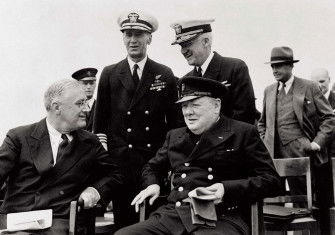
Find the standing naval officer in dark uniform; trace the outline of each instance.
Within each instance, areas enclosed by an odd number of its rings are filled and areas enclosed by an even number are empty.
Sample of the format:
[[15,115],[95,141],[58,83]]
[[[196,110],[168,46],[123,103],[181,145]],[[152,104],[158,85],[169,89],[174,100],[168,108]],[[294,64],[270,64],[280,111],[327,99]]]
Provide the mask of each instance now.
[[95,106],[95,100],[93,97],[96,86],[96,75],[98,71],[97,69],[93,68],[84,68],[79,70],[72,74],[73,78],[79,81],[85,92],[87,99],[87,103],[88,109],[86,113],[87,117],[85,130],[92,132],[93,126],[93,121]]
[[223,83],[228,87],[228,92],[222,106],[222,112],[225,116],[230,117],[236,120],[243,121],[251,124],[255,124],[256,116],[255,99],[254,92],[248,69],[246,63],[240,59],[222,56],[218,53],[212,50],[212,44],[213,38],[211,24],[214,20],[210,19],[208,20],[196,20],[178,21],[170,26],[175,30],[176,38],[172,45],[179,44],[181,48],[180,50],[189,65],[194,66],[193,70],[186,74],[186,76],[197,76],[215,80]]
[[[178,128],[168,132],[164,145],[150,161],[144,167],[142,173],[144,190],[139,193],[133,200],[136,210],[147,196],[150,204],[160,195],[159,181],[163,174],[171,169],[173,177],[172,183],[173,187],[168,198],[168,204],[162,206],[149,216],[148,220],[119,230],[115,235],[132,235],[167,234],[180,235],[191,234],[198,235],[231,234],[249,234],[250,205],[254,202],[266,197],[279,195],[281,187],[280,179],[274,167],[270,156],[265,146],[259,136],[255,126],[228,118],[220,114],[221,100],[225,100],[226,88],[219,82],[197,77],[185,77],[180,80],[181,96],[179,102],[182,106],[182,110],[187,127]],[[201,204],[197,198],[205,200]]]
[[111,156],[115,157],[126,177],[125,185],[113,202],[116,226],[121,227],[134,223],[138,221],[138,217],[131,206],[131,201],[140,189],[140,173],[144,164],[153,157],[158,148],[163,144],[167,131],[178,126],[178,117],[181,117],[181,112],[175,103],[177,99],[177,92],[176,79],[171,69],[148,58],[147,53],[147,46],[152,42],[152,33],[157,30],[158,22],[154,17],[144,13],[131,11],[121,15],[118,19],[118,23],[121,28],[123,39],[128,55],[125,59],[115,64],[105,67],[102,72],[98,88],[96,110],[94,122],[94,131],[108,150]]

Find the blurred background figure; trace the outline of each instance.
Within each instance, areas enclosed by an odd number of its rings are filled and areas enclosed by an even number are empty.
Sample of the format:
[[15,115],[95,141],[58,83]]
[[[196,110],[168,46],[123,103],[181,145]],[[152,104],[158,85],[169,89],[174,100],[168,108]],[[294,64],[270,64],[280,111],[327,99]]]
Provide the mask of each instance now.
[[327,69],[323,68],[316,68],[318,69],[314,69],[311,74],[311,80],[317,82],[324,96],[326,97],[330,104],[333,110],[335,109],[335,93],[331,90],[330,89],[330,77],[328,72]]
[[87,99],[87,104],[88,106],[86,124],[85,130],[92,132],[93,122],[94,113],[95,109],[95,100],[93,97],[95,91],[96,85],[96,75],[98,71],[97,69],[93,68],[84,68],[79,70],[72,74],[73,78],[79,81],[79,82],[82,86],[85,92]]

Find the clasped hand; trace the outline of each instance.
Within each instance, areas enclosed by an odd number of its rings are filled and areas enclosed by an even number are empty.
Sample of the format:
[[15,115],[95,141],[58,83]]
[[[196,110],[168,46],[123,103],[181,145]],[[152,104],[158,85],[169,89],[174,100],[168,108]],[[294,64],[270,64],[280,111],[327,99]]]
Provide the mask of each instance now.
[[139,210],[139,205],[148,197],[150,197],[149,202],[149,203],[151,206],[156,199],[157,199],[160,194],[160,186],[157,184],[153,184],[151,185],[150,185],[145,189],[140,192],[133,200],[131,203],[132,206],[136,205],[135,206],[135,211],[138,212]]

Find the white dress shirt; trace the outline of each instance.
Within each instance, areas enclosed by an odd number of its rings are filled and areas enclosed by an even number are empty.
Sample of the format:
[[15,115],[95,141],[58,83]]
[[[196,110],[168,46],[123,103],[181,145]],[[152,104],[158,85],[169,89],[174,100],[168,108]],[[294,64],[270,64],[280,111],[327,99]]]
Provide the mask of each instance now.
[[139,77],[139,79],[140,81],[143,73],[143,70],[146,63],[148,57],[146,55],[145,58],[142,60],[136,63],[133,61],[128,57],[127,56],[128,63],[130,67],[131,73],[133,76],[134,65],[137,64],[138,66],[137,72]]
[[[62,134],[55,129],[48,121],[46,118],[46,122],[49,135],[50,139],[51,146],[52,150],[54,166],[56,164],[56,160],[58,151],[59,144],[64,140],[61,137]],[[71,142],[73,138],[74,137],[69,134],[66,134],[66,135],[68,138],[69,142]]]
[[212,51],[211,51],[208,57],[204,63],[200,66],[201,68],[202,77],[205,73],[207,69],[209,64],[214,56],[214,52]]
[[[292,85],[294,80],[294,76],[292,74],[291,76],[285,83],[285,89],[284,87],[286,94],[287,94],[290,89]],[[278,91],[282,88],[283,84],[282,82],[279,82]]]

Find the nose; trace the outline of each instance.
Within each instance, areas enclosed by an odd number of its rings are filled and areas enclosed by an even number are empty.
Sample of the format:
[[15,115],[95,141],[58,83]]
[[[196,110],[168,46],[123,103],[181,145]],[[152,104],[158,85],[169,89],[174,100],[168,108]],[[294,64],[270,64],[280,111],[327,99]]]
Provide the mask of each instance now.
[[188,105],[186,107],[185,105],[182,109],[184,115],[187,116],[192,114],[193,113],[193,109]]
[[89,112],[89,107],[87,103],[85,102],[82,107],[82,111],[85,112]]

